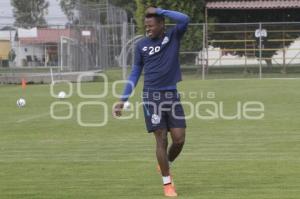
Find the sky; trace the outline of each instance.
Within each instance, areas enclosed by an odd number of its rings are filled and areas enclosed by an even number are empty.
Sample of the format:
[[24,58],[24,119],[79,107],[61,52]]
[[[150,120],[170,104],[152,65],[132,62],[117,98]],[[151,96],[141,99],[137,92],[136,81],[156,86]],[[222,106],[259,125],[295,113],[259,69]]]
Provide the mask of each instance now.
[[[63,12],[62,12],[61,8],[59,4],[59,0],[48,0],[49,4],[48,10],[48,14],[45,18],[48,24],[59,25],[65,25],[67,21],[67,19]],[[14,18],[13,16],[12,7],[10,3],[10,0],[0,0],[0,25],[10,25],[14,23]]]

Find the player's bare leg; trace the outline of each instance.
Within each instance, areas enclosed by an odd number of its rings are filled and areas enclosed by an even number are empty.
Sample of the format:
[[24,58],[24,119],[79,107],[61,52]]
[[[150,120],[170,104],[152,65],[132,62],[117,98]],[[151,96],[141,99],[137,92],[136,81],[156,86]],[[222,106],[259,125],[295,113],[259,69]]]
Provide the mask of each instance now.
[[185,140],[185,128],[171,128],[170,131],[171,136],[172,140],[172,143],[169,149],[168,154],[168,160],[171,162],[173,162],[178,156],[182,150]]
[[172,184],[172,180],[170,174],[169,168],[169,164],[167,152],[168,142],[167,134],[167,130],[165,129],[160,129],[154,132],[154,133],[156,140],[156,154],[159,165],[161,171],[163,183],[164,184],[163,188],[165,196],[170,197],[176,197],[177,195],[174,185]]
[[167,150],[168,145],[167,130],[165,129],[159,129],[154,132],[154,133],[156,140],[156,155],[161,172],[162,176],[169,176],[169,168]]

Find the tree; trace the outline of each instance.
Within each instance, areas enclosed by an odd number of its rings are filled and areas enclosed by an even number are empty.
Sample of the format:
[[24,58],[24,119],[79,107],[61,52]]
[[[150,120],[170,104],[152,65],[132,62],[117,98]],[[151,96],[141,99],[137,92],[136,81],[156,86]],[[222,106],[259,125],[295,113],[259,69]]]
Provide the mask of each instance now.
[[[134,1],[130,0],[125,1],[123,0],[108,0],[110,1],[104,0],[60,0],[60,5],[63,11],[71,24],[77,23],[78,19],[79,16],[75,16],[76,11],[75,10],[79,11],[79,15],[84,15],[82,10],[83,6],[93,8],[95,8],[95,4],[99,6],[99,11],[97,11],[98,15],[100,15],[103,17],[99,17],[102,19],[106,17],[106,13],[104,13],[103,10],[100,10],[100,7],[103,6],[108,3],[117,7],[119,7],[123,9],[127,12],[128,18],[130,21],[132,17],[133,19],[135,8],[136,10],[136,5]],[[102,22],[104,23],[105,22],[101,21]]]
[[[184,0],[186,1],[178,0],[136,0],[132,1],[126,0],[110,0],[109,3],[126,10],[129,17],[134,15],[135,22],[137,26],[137,34],[144,34],[144,19],[145,11],[148,6],[155,6],[160,7],[165,9],[176,10],[187,14],[190,18],[191,23],[198,23],[198,25],[193,26],[189,26],[188,30],[185,35],[182,42],[182,51],[188,51],[199,52],[202,48],[202,25],[204,18],[203,16],[204,0]],[[73,13],[68,11],[75,8],[76,2],[89,3],[100,3],[106,0],[61,0],[61,4],[65,13],[71,17]],[[194,63],[195,58],[198,53],[194,53],[196,54],[184,55],[181,58],[192,63]],[[167,20],[166,24],[175,23]],[[135,8],[135,12],[133,11]]]
[[145,6],[142,0],[135,0],[136,5],[137,9],[136,7],[135,17],[135,21],[137,26],[137,33],[140,34],[144,34],[144,20]]
[[19,27],[27,28],[43,26],[47,24],[45,19],[44,17],[47,13],[47,9],[49,5],[49,3],[45,0],[11,0],[11,4],[13,7],[13,13],[15,18],[15,22],[14,24]]
[[134,18],[134,14],[137,7],[136,8],[136,4],[134,0],[111,0],[108,2],[118,7],[122,8],[127,12],[128,18],[129,20],[133,18]]
[[71,24],[73,24],[75,20],[75,14],[74,12],[76,5],[77,0],[60,0],[60,5],[63,11]]

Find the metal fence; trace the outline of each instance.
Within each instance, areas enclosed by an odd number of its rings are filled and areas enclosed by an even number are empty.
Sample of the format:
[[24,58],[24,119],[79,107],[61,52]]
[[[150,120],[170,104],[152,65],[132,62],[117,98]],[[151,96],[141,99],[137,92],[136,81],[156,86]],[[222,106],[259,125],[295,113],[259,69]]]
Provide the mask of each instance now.
[[[190,24],[181,44],[180,60],[184,72],[190,72],[203,79],[212,78],[253,78],[276,77],[300,77],[300,23],[251,23],[235,24],[231,23],[221,24]],[[7,40],[0,39],[0,66],[12,69],[21,68],[40,68],[55,67],[61,71],[79,71],[102,70],[110,67],[123,66],[123,79],[127,74],[127,69],[132,63],[132,59],[135,42],[143,36],[135,34],[135,26],[121,19],[124,13],[111,6],[109,9],[115,10],[115,16],[106,16],[100,20],[106,22],[102,24],[97,20],[101,15],[91,12],[85,19],[90,23],[65,26],[49,26],[37,29],[37,37],[27,38],[21,38],[18,34],[18,27],[13,27],[8,30],[3,30],[5,26],[0,25],[1,33],[7,36]]]
[[228,23],[224,24],[208,24],[204,26],[205,37],[203,45],[204,47],[201,54],[201,64],[205,75],[221,73],[239,77],[256,77],[260,78],[267,77],[280,77],[299,76],[300,68],[300,23],[255,23],[233,24]]
[[[264,78],[273,77],[277,78],[300,77],[300,23],[289,23],[236,23],[210,24],[194,23],[190,24],[181,42],[180,60],[183,72],[194,74],[201,79],[220,78]],[[167,28],[173,27],[171,23]]]
[[127,15],[124,10],[109,4],[107,0],[103,0],[98,4],[86,4],[76,3],[70,22],[63,25],[49,24],[27,29],[9,24],[0,24],[0,69],[13,72],[21,69],[29,71],[40,71],[43,69],[56,68],[61,72],[87,71],[94,70],[103,70],[109,67],[118,66],[120,63],[119,58],[123,45],[132,38],[134,37],[134,25],[127,22]]

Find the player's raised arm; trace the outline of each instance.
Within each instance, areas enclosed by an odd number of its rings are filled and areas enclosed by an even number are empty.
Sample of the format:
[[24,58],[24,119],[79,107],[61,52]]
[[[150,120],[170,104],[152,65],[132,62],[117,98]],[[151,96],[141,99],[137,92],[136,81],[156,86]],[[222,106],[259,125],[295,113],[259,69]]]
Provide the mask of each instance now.
[[159,8],[150,7],[146,10],[146,14],[155,14],[162,15],[169,18],[177,23],[178,30],[181,32],[185,32],[187,27],[190,20],[189,16],[186,15],[186,14],[176,11],[171,10],[167,10]]

